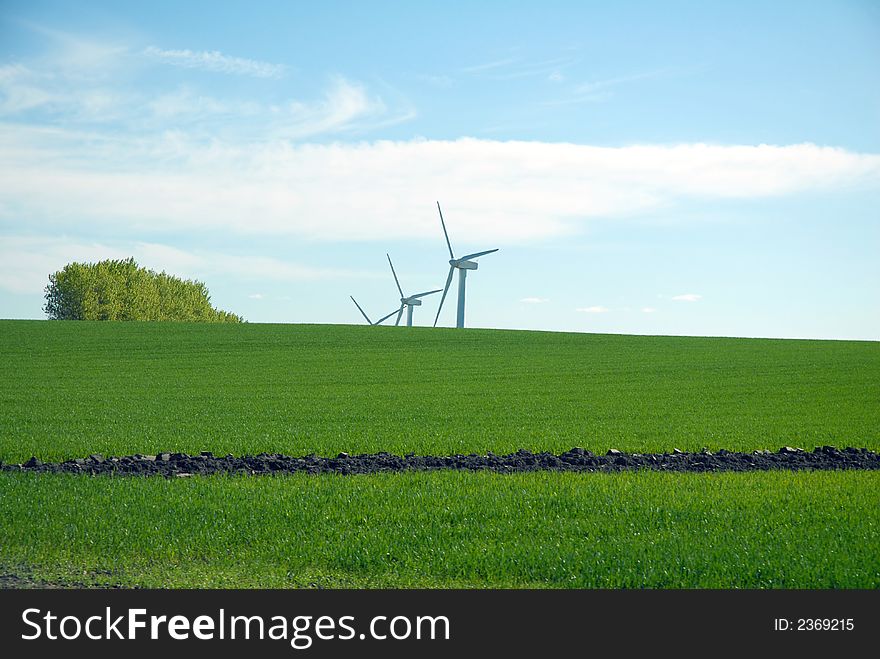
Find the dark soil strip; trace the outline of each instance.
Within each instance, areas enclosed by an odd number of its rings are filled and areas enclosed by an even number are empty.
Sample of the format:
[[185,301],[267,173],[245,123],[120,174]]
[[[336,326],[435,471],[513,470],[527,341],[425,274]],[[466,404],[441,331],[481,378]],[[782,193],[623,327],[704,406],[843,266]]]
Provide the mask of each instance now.
[[333,458],[316,456],[294,457],[276,454],[237,457],[230,455],[218,457],[208,451],[196,456],[179,453],[167,453],[106,458],[98,455],[57,463],[44,463],[34,457],[22,465],[0,463],[1,470],[52,473],[80,473],[124,476],[153,475],[172,477],[226,473],[255,475],[303,472],[309,473],[364,474],[385,472],[452,470],[483,470],[504,473],[538,471],[616,472],[642,469],[673,472],[792,470],[880,470],[880,454],[863,448],[838,449],[826,445],[809,452],[799,448],[784,447],[777,452],[765,450],[743,453],[725,451],[692,453],[630,454],[610,449],[607,454],[599,456],[581,448],[573,448],[559,455],[546,452],[536,453],[523,449],[508,455],[483,455],[423,456],[408,454],[403,457],[386,453],[354,455],[342,453]]

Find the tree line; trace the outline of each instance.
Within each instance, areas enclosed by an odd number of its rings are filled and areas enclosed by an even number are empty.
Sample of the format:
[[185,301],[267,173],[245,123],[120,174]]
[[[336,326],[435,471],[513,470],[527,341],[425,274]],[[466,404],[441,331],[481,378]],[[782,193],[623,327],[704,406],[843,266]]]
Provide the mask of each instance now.
[[45,290],[45,312],[50,319],[67,320],[193,321],[214,322],[244,322],[241,316],[211,306],[209,293],[204,283],[193,280],[185,280],[138,266],[133,257],[122,260],[106,260],[95,263],[69,263],[61,270],[49,275],[49,283]]

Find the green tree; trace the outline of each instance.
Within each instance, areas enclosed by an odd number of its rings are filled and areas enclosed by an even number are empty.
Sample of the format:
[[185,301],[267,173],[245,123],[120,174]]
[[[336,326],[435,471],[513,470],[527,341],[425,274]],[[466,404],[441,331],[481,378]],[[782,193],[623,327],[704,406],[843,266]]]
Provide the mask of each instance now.
[[45,290],[45,312],[50,319],[67,320],[161,320],[217,322],[243,322],[243,317],[215,308],[210,304],[210,295],[204,283],[192,280],[183,280],[163,272],[159,273],[138,266],[133,257],[122,260],[107,260],[96,263],[70,263],[61,270],[49,275],[49,283]]

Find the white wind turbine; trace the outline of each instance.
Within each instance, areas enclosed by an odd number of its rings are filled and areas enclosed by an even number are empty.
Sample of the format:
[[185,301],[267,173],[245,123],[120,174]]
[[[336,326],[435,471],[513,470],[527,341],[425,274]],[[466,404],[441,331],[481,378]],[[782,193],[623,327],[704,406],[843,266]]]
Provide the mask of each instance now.
[[458,259],[455,258],[445,225],[439,203],[437,201],[437,206],[450,255],[450,267],[446,283],[434,323],[435,328],[443,305],[443,304],[452,280],[454,272],[457,268],[459,273],[458,288],[458,299],[456,328],[464,328],[465,293],[467,270],[477,270],[479,263],[469,260],[498,251],[498,248],[466,255]]
[[401,304],[399,310],[397,311],[398,315],[395,325],[396,327],[400,322],[404,307],[407,311],[407,326],[411,328],[412,324],[413,307],[422,305],[421,298],[441,291],[438,289],[410,296],[406,296],[403,292],[398,279],[389,255],[386,253],[398,290],[401,296],[400,300]]
[[374,323],[370,319],[352,296],[350,297],[360,312],[366,320],[370,325],[377,325],[398,312],[398,310],[396,309],[390,313],[380,319]]

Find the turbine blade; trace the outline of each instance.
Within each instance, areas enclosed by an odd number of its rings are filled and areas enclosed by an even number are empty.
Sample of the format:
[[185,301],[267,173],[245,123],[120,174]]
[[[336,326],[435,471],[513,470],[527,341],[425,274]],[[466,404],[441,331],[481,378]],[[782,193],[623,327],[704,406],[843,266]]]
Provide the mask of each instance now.
[[385,320],[398,313],[398,312],[397,308],[395,310],[378,320],[375,324],[378,325],[384,321]]
[[465,256],[458,260],[463,261],[478,257],[495,252],[500,250],[497,248],[495,249],[489,250],[471,254]]
[[431,291],[420,293],[409,297],[408,299],[416,299],[432,294],[439,292],[440,292],[444,289],[437,289]]
[[441,209],[438,200],[437,204],[439,215],[440,213],[441,224],[443,228],[444,234],[450,254],[450,258],[454,260],[455,258],[448,235],[443,218]]
[[404,309],[405,305],[401,304],[401,305],[398,312],[397,318],[395,322],[395,326],[398,326],[400,322]]
[[404,293],[403,293],[398,279],[389,255],[386,253],[388,260],[390,266],[398,289],[400,293],[401,298],[405,297]]
[[[370,325],[374,324],[372,322],[360,306],[353,297],[354,296],[350,296],[350,297],[360,312]],[[380,322],[382,321],[377,321]]]
[[437,322],[439,318],[440,313],[451,283],[455,269],[454,266],[450,266],[448,277],[445,286],[443,290],[443,294],[439,305],[433,326],[436,327]]

